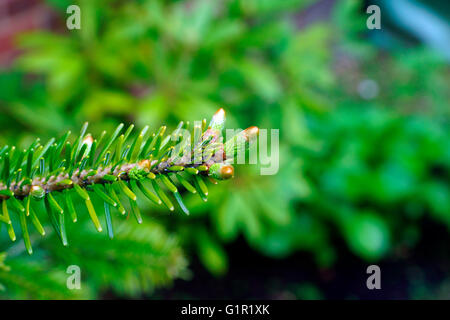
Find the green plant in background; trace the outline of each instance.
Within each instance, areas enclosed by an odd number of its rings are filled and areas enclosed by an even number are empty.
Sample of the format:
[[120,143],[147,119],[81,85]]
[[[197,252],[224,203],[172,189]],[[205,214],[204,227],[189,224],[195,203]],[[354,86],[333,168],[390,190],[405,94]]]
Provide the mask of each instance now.
[[[214,1],[96,1],[78,1],[82,11],[82,30],[63,33],[37,32],[20,37],[19,42],[24,51],[13,70],[0,76],[1,124],[1,138],[5,143],[30,144],[37,134],[49,137],[86,120],[95,123],[93,130],[112,130],[122,121],[153,127],[162,122],[174,125],[180,120],[203,118],[219,105],[229,107],[231,127],[246,127],[253,123],[262,128],[280,128],[280,170],[275,176],[259,176],[259,167],[243,166],[237,169],[236,179],[218,185],[206,204],[197,195],[186,195],[183,200],[190,211],[189,220],[181,215],[165,220],[161,208],[138,202],[142,214],[161,215],[152,223],[164,236],[148,239],[152,254],[159,256],[165,268],[158,284],[165,285],[173,278],[186,277],[186,264],[180,247],[190,255],[197,255],[209,271],[216,275],[226,274],[228,261],[223,245],[243,235],[251,247],[268,256],[281,258],[299,250],[306,250],[312,253],[320,268],[331,267],[339,253],[331,242],[330,236],[342,237],[354,253],[363,259],[374,261],[393,253],[398,246],[413,247],[420,239],[420,219],[426,214],[447,225],[450,218],[448,207],[449,148],[448,115],[448,65],[424,48],[396,49],[384,53],[360,34],[366,32],[361,1],[337,1],[329,21],[319,21],[300,28],[296,24],[304,10],[312,1],[244,0]],[[127,263],[138,255],[146,237],[128,239],[124,238],[108,242],[109,249],[96,264],[86,258],[87,287],[91,296],[111,286],[120,294],[137,294],[144,291],[156,276],[136,276],[143,269]],[[69,255],[49,241],[41,241],[31,258],[22,256],[19,250],[8,250],[6,265],[17,268],[43,251],[48,265],[28,264],[28,278],[45,268],[55,270],[70,260],[96,254],[81,247]],[[126,242],[140,242],[133,254],[112,258],[123,266],[122,273],[130,276],[124,281],[101,276],[103,270],[110,270],[111,259]],[[20,296],[27,292],[21,281],[8,281],[16,273],[0,271],[0,280]],[[364,99],[358,91],[362,82],[368,79],[378,84],[378,97]],[[93,248],[97,248],[105,242],[79,226],[79,235],[90,234]],[[65,9],[71,1],[49,1],[65,18]],[[56,288],[55,294],[74,294]],[[129,226],[137,237],[139,229]],[[166,239],[171,245],[161,250]],[[151,261],[151,253],[141,257]],[[76,238],[68,249],[77,245]],[[156,267],[155,274],[164,269]]]

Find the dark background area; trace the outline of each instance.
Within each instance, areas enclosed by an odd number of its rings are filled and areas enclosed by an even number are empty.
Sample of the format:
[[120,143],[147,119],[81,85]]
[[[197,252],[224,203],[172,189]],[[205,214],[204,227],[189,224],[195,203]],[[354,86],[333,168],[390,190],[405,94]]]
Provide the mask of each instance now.
[[[448,272],[450,261],[447,243],[450,239],[446,229],[431,221],[425,221],[423,229],[424,241],[412,251],[401,253],[378,264],[381,270],[382,290],[367,290],[366,281],[369,276],[366,271],[369,264],[362,261],[348,250],[337,235],[333,240],[341,253],[340,260],[330,269],[318,270],[309,253],[298,253],[286,259],[276,260],[261,256],[246,245],[245,240],[241,239],[226,248],[230,255],[230,266],[228,274],[220,279],[212,278],[196,258],[190,265],[195,276],[189,281],[177,280],[171,288],[158,291],[153,296],[146,296],[142,298],[161,299],[247,299],[305,299],[309,300],[324,299],[426,299],[431,296],[437,299],[449,299],[449,289]],[[113,293],[103,295],[107,299],[116,298]]]

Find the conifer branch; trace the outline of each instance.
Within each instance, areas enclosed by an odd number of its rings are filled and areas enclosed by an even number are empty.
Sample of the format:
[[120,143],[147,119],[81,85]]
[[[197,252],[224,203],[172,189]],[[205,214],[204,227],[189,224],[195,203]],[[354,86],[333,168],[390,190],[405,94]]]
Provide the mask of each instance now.
[[[87,132],[88,124],[84,124],[79,135],[74,139],[70,139],[70,131],[57,140],[53,138],[43,146],[38,139],[27,149],[21,151],[13,147],[6,146],[0,149],[0,197],[1,205],[0,224],[7,224],[8,234],[13,242],[16,238],[9,210],[17,212],[27,252],[32,252],[27,226],[30,221],[41,234],[45,234],[34,208],[37,201],[43,200],[50,222],[64,245],[68,244],[66,229],[66,216],[76,223],[78,214],[73,204],[74,196],[84,201],[89,215],[95,227],[100,233],[103,229],[91,199],[93,194],[103,201],[107,227],[109,238],[113,237],[110,207],[116,208],[122,215],[130,211],[141,224],[142,218],[136,201],[138,190],[152,202],[159,205],[164,204],[171,212],[175,209],[170,197],[166,194],[168,190],[184,213],[189,214],[188,209],[183,202],[178,184],[191,193],[198,193],[203,200],[207,200],[208,190],[205,181],[227,180],[234,176],[234,168],[226,161],[234,158],[238,152],[247,149],[258,133],[257,127],[251,127],[239,133],[223,144],[222,132],[225,121],[225,112],[221,108],[215,113],[207,128],[205,119],[201,124],[193,124],[192,135],[185,132],[191,132],[189,123],[181,122],[171,134],[165,136],[166,127],[162,126],[155,134],[149,134],[147,126],[132,138],[133,124],[123,133],[124,125],[120,124],[109,137],[105,132],[97,139]],[[120,194],[126,195],[130,203],[129,210],[120,201]],[[151,180],[152,190],[144,183]],[[62,197],[65,201],[58,201]]]

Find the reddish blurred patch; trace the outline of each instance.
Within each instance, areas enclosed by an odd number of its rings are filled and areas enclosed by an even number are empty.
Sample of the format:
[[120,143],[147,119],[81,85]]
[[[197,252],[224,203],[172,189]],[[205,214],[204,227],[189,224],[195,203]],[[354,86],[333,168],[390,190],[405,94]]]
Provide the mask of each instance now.
[[38,29],[49,29],[54,28],[57,24],[56,14],[45,4],[43,0],[0,0],[0,68],[10,66],[15,57],[18,55],[19,51],[15,46],[15,37],[20,33],[27,31]]

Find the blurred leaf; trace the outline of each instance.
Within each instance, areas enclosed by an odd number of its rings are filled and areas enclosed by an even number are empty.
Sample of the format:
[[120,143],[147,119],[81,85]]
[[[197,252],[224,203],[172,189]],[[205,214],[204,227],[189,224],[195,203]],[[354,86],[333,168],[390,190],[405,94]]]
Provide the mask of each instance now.
[[198,248],[198,254],[201,261],[205,266],[213,275],[220,276],[226,272],[228,268],[228,259],[226,254],[222,247],[210,236],[206,230],[202,229],[197,230],[196,236],[196,240]]
[[388,228],[382,219],[381,219],[376,215],[369,213],[359,213],[354,215],[345,222],[345,233],[351,249],[357,254],[370,261],[377,260],[383,256],[386,253],[390,246],[390,233]]

